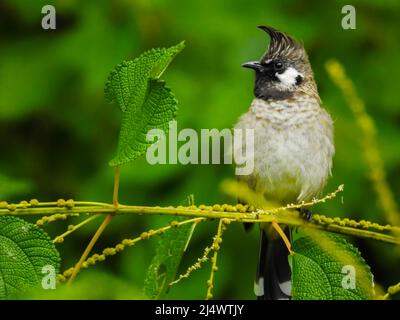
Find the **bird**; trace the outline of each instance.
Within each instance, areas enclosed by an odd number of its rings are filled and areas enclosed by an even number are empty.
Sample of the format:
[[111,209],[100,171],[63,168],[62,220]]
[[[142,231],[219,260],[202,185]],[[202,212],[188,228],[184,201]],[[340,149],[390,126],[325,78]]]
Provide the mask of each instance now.
[[[287,34],[267,25],[257,27],[267,33],[270,39],[268,48],[259,61],[251,61],[241,65],[255,71],[254,97],[247,112],[242,115],[234,127],[235,130],[253,129],[254,138],[254,151],[248,156],[253,158],[254,168],[250,174],[236,177],[266,199],[283,205],[306,202],[320,196],[331,174],[333,157],[335,152],[333,120],[322,104],[309,60],[304,45]],[[291,299],[291,271],[288,260],[288,249],[272,228],[261,224],[259,257],[255,285],[255,291],[258,299],[268,300]],[[303,208],[298,211],[308,220],[312,219],[311,211]],[[288,226],[284,231],[290,240],[292,232]],[[245,147],[243,140],[241,148]]]

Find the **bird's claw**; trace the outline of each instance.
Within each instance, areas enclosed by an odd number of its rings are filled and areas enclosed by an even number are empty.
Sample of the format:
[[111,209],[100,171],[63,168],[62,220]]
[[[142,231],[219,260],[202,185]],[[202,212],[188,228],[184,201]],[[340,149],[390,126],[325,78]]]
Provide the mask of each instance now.
[[300,208],[298,209],[300,216],[300,217],[309,222],[312,220],[312,216],[313,216],[312,212],[308,209],[304,208]]

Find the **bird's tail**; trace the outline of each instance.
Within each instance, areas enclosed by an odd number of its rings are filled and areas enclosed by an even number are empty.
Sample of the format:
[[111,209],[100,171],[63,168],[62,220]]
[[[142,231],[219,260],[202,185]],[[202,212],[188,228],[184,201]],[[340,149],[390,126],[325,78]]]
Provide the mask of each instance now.
[[[254,290],[259,300],[285,300],[290,299],[291,293],[291,271],[288,260],[288,250],[283,241],[279,236],[278,237],[267,235],[265,230],[261,229],[260,250],[255,286]],[[290,239],[290,229],[288,226],[285,231],[286,236]]]

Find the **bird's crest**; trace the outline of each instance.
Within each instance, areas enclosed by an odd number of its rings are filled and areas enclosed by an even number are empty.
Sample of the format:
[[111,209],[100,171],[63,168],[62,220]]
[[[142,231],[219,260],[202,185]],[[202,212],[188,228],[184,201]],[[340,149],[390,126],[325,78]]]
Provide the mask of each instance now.
[[285,33],[268,26],[259,26],[257,27],[269,34],[271,40],[269,47],[267,51],[262,58],[261,61],[267,61],[272,59],[281,58],[286,58],[290,60],[298,60],[305,59],[306,55],[302,44],[301,44]]

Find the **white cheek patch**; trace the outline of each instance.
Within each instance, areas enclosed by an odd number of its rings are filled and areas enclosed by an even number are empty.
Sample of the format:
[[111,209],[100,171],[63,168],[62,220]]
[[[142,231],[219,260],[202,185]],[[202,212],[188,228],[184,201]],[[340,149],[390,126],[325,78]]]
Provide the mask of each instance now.
[[283,73],[279,74],[280,73],[275,73],[275,75],[280,81],[280,82],[286,86],[291,87],[295,85],[297,81],[296,79],[299,75],[302,79],[303,77],[303,75],[296,70],[296,69],[292,67],[288,67]]

